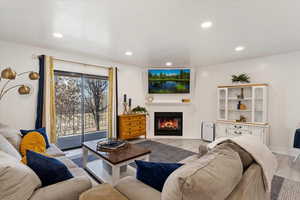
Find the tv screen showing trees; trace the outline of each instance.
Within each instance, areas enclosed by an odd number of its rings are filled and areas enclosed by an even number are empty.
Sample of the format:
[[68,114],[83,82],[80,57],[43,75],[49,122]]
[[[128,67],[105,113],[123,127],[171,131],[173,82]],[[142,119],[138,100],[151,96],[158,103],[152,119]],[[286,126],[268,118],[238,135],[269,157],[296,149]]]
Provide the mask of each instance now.
[[165,94],[190,93],[190,69],[149,69],[148,72],[148,92],[152,94]]

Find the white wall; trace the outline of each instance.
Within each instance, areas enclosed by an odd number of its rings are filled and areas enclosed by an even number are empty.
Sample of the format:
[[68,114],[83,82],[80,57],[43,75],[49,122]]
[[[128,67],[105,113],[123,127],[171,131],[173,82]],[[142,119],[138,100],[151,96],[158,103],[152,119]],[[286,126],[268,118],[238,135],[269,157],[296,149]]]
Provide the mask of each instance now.
[[[46,54],[58,58],[76,61],[90,64],[94,64],[104,66],[115,66],[119,68],[119,100],[121,100],[124,93],[128,94],[129,97],[133,99],[133,106],[138,105],[144,105],[144,98],[142,94],[144,89],[141,83],[142,83],[141,68],[135,66],[131,66],[115,63],[77,54],[68,53],[54,50],[46,49],[25,45],[17,44],[1,41],[0,42],[0,71],[7,67],[11,67],[18,73],[31,70],[38,71],[38,60],[33,58],[32,54],[37,55]],[[28,81],[25,76],[13,82],[13,84],[18,83],[24,84],[22,83],[30,84],[33,88],[33,95],[20,96],[16,90],[8,94],[0,103],[0,122],[7,124],[13,127],[27,129],[34,128],[35,122],[36,105],[38,82],[36,81]],[[0,89],[3,84],[5,80],[0,81]]]
[[[250,74],[252,82],[270,84],[269,93],[269,118],[271,129],[271,149],[278,152],[290,153],[295,129],[300,121],[300,94],[299,90],[300,82],[300,51],[288,54],[271,56],[205,67],[198,68],[196,73],[197,75],[196,79],[197,83],[192,98],[193,104],[189,106],[162,107],[158,106],[152,107],[151,112],[164,109],[167,111],[175,110],[184,112],[184,123],[185,133],[184,137],[189,138],[200,138],[200,124],[202,120],[211,121],[216,120],[217,90],[217,85],[230,84],[230,75],[244,72]],[[43,54],[49,55],[60,58],[100,65],[109,66],[116,66],[120,68],[119,79],[119,102],[121,102],[124,92],[133,99],[134,106],[138,104],[143,106],[145,101],[145,78],[142,76],[144,69],[134,66],[123,65],[76,54],[67,53],[58,51],[0,41],[0,70],[10,66],[18,72],[33,70],[38,70],[38,61],[32,58],[32,54],[38,55]],[[34,89],[33,94],[28,96],[19,96],[16,91],[9,93],[0,103],[0,122],[8,124],[17,128],[33,128],[35,123],[36,100],[37,90],[37,82],[27,81],[23,78],[14,82],[17,83],[27,83],[32,85]],[[0,87],[4,84],[0,81]]]
[[270,142],[272,150],[283,153],[292,153],[291,150],[293,140],[294,132],[300,121],[300,94],[299,90],[300,86],[300,51],[288,54],[271,56],[223,64],[201,68],[198,70],[198,93],[199,109],[198,116],[199,120],[215,120],[217,117],[216,104],[217,106],[217,89],[216,91],[217,85],[230,84],[231,75],[244,72],[249,74],[253,83],[266,83],[270,84],[269,91],[269,103],[268,107],[269,111],[269,121],[271,128]]

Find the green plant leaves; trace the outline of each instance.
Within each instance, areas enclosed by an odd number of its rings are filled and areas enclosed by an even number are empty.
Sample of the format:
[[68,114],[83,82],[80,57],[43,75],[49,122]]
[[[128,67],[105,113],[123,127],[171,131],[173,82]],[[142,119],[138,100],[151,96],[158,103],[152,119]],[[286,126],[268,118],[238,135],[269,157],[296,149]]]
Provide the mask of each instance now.
[[232,75],[232,82],[241,82],[250,83],[250,78],[247,74],[243,73],[239,75]]

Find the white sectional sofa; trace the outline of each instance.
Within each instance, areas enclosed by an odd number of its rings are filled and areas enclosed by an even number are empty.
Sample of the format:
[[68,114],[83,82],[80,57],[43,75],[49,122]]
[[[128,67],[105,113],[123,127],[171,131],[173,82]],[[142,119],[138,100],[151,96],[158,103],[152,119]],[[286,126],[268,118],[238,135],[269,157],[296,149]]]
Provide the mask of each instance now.
[[78,200],[81,193],[91,188],[95,183],[85,171],[77,166],[73,161],[66,157],[64,153],[55,144],[51,144],[46,153],[51,156],[56,158],[64,163],[68,168],[74,177],[74,178],[68,180],[44,187],[41,187],[40,181],[33,171],[28,167],[20,162],[21,155],[18,153],[21,136],[8,129],[3,130],[0,125],[0,191],[0,199],[3,200]]

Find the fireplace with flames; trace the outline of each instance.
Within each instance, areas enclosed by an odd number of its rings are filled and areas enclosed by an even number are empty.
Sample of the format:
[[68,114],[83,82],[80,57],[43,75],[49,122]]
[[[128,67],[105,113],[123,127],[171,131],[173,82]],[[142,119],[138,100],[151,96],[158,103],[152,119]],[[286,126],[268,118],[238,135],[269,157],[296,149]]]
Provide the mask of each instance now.
[[155,119],[155,131],[154,135],[157,136],[182,136],[182,126],[183,116],[182,112],[156,112],[154,113]]

